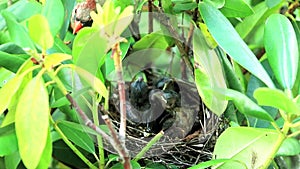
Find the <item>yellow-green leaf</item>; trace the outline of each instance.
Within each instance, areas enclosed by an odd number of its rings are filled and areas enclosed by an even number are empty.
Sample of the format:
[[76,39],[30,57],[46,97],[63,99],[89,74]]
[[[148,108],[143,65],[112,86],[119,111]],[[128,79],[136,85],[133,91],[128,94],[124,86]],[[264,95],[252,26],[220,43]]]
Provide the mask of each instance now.
[[61,64],[62,61],[68,60],[72,58],[72,56],[67,54],[59,53],[53,53],[55,54],[51,54],[47,56],[46,57],[44,61],[44,64],[45,68],[49,70],[58,65]]
[[19,99],[19,102],[16,109],[16,116],[15,123],[20,155],[22,160],[24,164],[27,168],[36,168],[40,160],[47,141],[48,130],[49,126],[49,111],[48,94],[44,84],[43,80],[39,75],[30,81],[26,86],[23,91]]
[[0,115],[2,114],[5,109],[7,109],[8,106],[12,98],[16,92],[18,90],[24,76],[15,76],[15,77],[8,81],[0,90],[0,96],[6,96],[4,97],[0,97]]
[[40,14],[36,14],[30,18],[28,22],[28,26],[29,34],[32,40],[36,43],[41,46],[43,50],[45,50],[52,47],[54,42],[54,40],[52,36],[48,22],[45,16],[44,16]]

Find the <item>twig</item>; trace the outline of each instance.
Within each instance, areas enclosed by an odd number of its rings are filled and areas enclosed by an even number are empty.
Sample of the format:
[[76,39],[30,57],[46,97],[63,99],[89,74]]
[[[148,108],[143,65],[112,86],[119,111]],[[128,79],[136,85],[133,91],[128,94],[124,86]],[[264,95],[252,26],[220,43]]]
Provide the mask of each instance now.
[[125,83],[123,79],[122,69],[121,54],[120,45],[121,44],[117,43],[112,47],[112,55],[114,62],[115,68],[117,75],[117,79],[119,95],[120,103],[120,121],[119,136],[123,147],[125,147],[126,128],[126,106],[125,87]]
[[108,116],[109,115],[103,115],[102,117],[104,121],[109,129],[111,133],[111,135],[113,139],[115,148],[118,152],[118,153],[124,161],[124,165],[123,163],[125,169],[129,169],[131,168],[130,159],[130,158],[127,151],[125,147],[122,146],[122,142],[121,144],[119,137],[118,139],[118,135],[113,126],[113,125],[110,120]]
[[149,19],[148,32],[149,34],[153,32],[153,12],[152,14],[153,10],[153,7],[152,9],[153,5],[152,0],[148,0],[148,21]]

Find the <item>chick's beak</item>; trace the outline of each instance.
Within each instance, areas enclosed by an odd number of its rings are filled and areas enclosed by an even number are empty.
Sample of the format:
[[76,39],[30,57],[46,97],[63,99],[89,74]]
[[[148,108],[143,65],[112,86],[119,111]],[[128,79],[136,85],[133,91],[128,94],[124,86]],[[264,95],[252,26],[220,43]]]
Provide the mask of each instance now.
[[83,26],[83,24],[79,21],[75,21],[73,28],[73,34],[76,34]]

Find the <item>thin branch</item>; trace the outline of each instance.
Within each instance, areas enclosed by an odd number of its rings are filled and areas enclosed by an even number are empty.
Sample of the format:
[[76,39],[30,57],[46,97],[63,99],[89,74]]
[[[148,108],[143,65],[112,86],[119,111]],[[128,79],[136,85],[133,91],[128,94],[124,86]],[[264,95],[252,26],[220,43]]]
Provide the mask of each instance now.
[[122,67],[121,54],[120,45],[121,44],[117,43],[112,47],[112,56],[114,60],[115,70],[116,70],[118,81],[117,79],[119,95],[120,103],[120,121],[119,136],[123,147],[125,147],[126,128],[126,106],[125,87],[125,83],[124,81],[122,71],[123,73]]
[[148,0],[148,22],[149,20],[148,27],[148,32],[149,34],[153,32],[153,12],[152,14],[153,10],[153,5],[152,0]]

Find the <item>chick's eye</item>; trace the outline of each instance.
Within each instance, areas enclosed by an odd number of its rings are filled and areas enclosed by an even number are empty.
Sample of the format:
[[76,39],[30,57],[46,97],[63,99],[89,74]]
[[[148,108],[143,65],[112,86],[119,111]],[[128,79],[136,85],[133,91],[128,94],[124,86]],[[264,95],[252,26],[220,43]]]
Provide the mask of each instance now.
[[77,9],[75,9],[74,11],[75,15],[77,13]]

